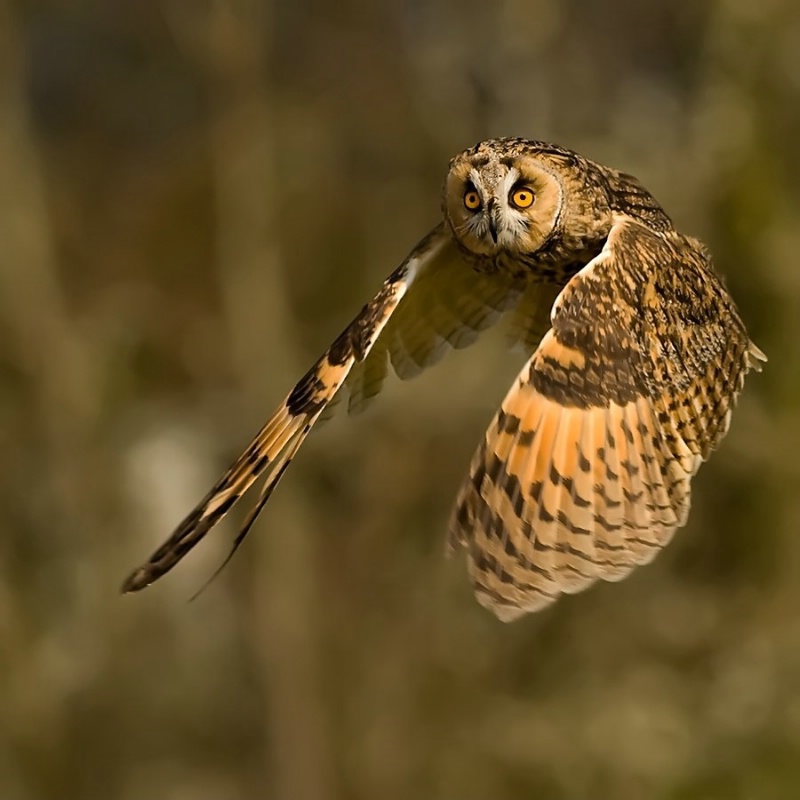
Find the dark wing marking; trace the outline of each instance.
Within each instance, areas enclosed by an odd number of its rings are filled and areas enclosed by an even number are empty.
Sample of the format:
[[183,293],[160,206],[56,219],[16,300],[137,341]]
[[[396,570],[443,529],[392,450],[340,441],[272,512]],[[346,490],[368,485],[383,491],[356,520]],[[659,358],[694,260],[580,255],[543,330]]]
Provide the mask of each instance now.
[[215,526],[260,476],[265,478],[260,498],[234,543],[231,555],[241,543],[305,438],[347,380],[351,390],[350,407],[358,409],[380,390],[390,362],[401,377],[408,377],[439,359],[447,347],[465,347],[517,300],[523,287],[517,279],[477,273],[461,258],[447,228],[440,224],[415,248],[403,264],[388,278],[381,289],[301,380],[261,430],[251,444],[147,562],[132,573],[123,584],[123,592],[140,590],[167,572]]
[[553,307],[552,326],[508,394],[475,455],[451,517],[449,544],[467,547],[469,570],[480,602],[506,621],[543,607],[563,593],[577,593],[598,579],[620,580],[639,564],[650,562],[688,517],[691,478],[727,429],[732,408],[749,366],[764,355],[750,342],[733,303],[699,244],[675,233],[661,234],[620,216],[602,252],[568,282]]

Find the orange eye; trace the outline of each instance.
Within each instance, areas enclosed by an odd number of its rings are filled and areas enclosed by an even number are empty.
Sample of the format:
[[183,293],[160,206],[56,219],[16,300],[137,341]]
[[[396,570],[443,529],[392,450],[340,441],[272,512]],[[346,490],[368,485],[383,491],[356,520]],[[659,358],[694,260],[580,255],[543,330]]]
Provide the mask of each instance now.
[[463,201],[466,208],[472,211],[477,210],[481,205],[481,200],[479,194],[473,189],[468,189],[464,195]]
[[511,203],[516,207],[520,209],[525,209],[529,207],[533,204],[535,197],[533,191],[529,188],[525,187],[521,187],[513,190],[510,196]]

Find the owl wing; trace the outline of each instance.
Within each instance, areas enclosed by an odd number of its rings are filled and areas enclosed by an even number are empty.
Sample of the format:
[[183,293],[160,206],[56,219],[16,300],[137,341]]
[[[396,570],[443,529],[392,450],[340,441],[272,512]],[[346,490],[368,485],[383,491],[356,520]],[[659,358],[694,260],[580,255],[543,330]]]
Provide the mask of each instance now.
[[[468,267],[442,222],[428,238],[442,243],[426,267],[417,270],[412,292],[388,317],[380,334],[375,340],[366,357],[354,363],[345,384],[349,392],[348,412],[355,413],[362,411],[380,391],[389,372],[389,365],[403,381],[412,378],[441,359],[448,350],[465,348],[476,341],[481,332],[495,324],[504,313],[515,307],[528,297],[527,280],[502,273],[480,273]],[[417,248],[425,246],[426,239]]]
[[765,357],[749,340],[734,305],[698,243],[674,233],[659,234],[626,217],[618,218],[601,252],[568,282],[553,306],[550,328],[507,395],[475,455],[451,517],[449,544],[467,547],[469,569],[479,601],[504,621],[540,609],[564,593],[576,593],[599,579],[623,579],[636,565],[650,562],[688,517],[691,478],[727,430],[732,408],[748,368]]
[[350,410],[359,410],[380,390],[391,363],[401,378],[411,377],[440,358],[449,347],[462,348],[476,339],[480,331],[490,326],[522,296],[526,282],[503,274],[479,274],[464,261],[447,228],[441,223],[416,246],[401,266],[390,275],[374,299],[370,301],[298,383],[237,460],[147,562],[132,573],[123,585],[123,591],[135,591],[144,588],[172,568],[231,508],[261,475],[265,480],[259,498],[235,540],[229,559],[244,538],[309,432],[345,383],[350,387]]

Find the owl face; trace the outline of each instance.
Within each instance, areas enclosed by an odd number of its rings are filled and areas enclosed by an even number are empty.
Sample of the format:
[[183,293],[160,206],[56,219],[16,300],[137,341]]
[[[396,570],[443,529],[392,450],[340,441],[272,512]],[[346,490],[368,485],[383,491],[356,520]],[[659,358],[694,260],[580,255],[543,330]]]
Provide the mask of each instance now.
[[535,253],[556,225],[563,203],[562,184],[551,165],[533,155],[504,155],[471,150],[454,157],[445,185],[444,208],[446,217],[457,240],[470,251],[479,255],[493,256],[502,251],[513,253]]

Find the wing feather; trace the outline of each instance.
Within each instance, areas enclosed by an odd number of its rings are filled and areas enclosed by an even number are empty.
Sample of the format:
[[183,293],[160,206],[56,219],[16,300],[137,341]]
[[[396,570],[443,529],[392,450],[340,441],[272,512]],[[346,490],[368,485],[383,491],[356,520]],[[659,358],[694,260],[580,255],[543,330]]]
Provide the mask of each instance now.
[[123,591],[138,591],[156,580],[180,561],[231,508],[260,477],[264,482],[258,501],[248,516],[227,558],[237,549],[315,423],[326,416],[338,398],[341,387],[347,383],[350,391],[349,410],[360,411],[380,390],[392,364],[400,378],[409,378],[440,359],[448,349],[467,346],[517,302],[525,286],[525,280],[500,274],[480,274],[464,261],[447,227],[442,223],[420,242],[401,266],[388,278],[374,299],[367,305],[291,391],[244,452],[146,563],[135,570],[123,583]]
[[235,543],[232,552],[237,548],[314,424],[342,386],[356,361],[363,361],[421,269],[435,263],[437,253],[447,246],[447,239],[435,231],[418,245],[404,263],[388,278],[375,298],[369,303],[298,383],[270,418],[248,447],[214,486],[209,493],[144,564],[135,570],[123,583],[123,592],[139,591],[159,578],[180,561],[231,508],[261,475],[265,476],[260,500]]
[[620,581],[636,566],[650,562],[688,517],[691,477],[723,436],[746,372],[762,355],[748,339],[741,319],[704,253],[695,242],[670,231],[658,233],[623,217],[617,220],[602,252],[568,282],[553,306],[551,326],[506,397],[472,461],[450,520],[449,543],[468,547],[468,567],[479,601],[505,621],[543,607],[563,593],[579,592],[598,579]]
[[[500,273],[481,273],[467,267],[457,247],[448,238],[448,245],[437,254],[436,268],[421,271],[414,285],[414,302],[401,304],[388,322],[385,329],[366,359],[355,365],[347,382],[350,395],[348,410],[352,413],[361,412],[380,391],[389,372],[388,364],[402,380],[411,379],[439,361],[451,349],[462,349],[474,343],[481,333],[493,325],[525,296],[537,293],[526,291],[527,279]],[[444,226],[437,228],[444,237]]]

